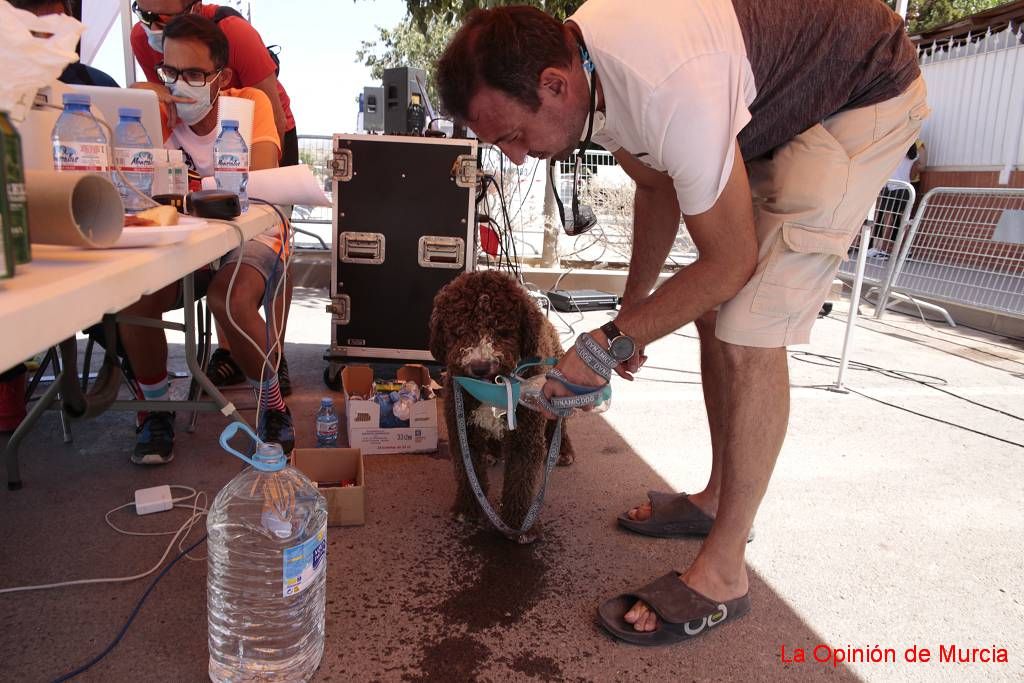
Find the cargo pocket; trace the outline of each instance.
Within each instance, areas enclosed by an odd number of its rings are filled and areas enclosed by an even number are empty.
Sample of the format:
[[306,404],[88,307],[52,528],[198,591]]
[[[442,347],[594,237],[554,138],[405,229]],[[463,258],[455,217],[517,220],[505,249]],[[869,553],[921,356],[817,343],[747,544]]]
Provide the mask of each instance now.
[[790,315],[800,312],[810,306],[819,306],[821,292],[829,287],[842,258],[846,255],[852,237],[841,233],[808,227],[793,223],[785,223],[769,253],[751,305],[751,312],[767,315]]

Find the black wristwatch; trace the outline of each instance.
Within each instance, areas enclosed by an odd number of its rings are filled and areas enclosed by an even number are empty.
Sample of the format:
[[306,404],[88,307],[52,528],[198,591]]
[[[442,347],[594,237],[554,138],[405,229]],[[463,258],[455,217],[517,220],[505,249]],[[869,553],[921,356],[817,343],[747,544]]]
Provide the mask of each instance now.
[[621,363],[626,361],[633,357],[636,351],[636,341],[631,337],[622,333],[612,320],[600,327],[601,330],[605,335],[608,341],[608,351],[615,360]]

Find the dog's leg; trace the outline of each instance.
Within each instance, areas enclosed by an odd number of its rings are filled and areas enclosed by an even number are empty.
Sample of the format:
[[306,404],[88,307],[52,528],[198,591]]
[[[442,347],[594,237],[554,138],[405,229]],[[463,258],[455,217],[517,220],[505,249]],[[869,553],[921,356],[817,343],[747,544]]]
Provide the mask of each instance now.
[[[468,476],[465,470],[454,405],[451,392],[460,390],[450,384],[445,399],[445,414],[448,436],[450,455],[452,461],[457,489],[455,500],[451,512],[458,519],[464,521],[476,521],[480,519],[481,511],[469,483]],[[467,438],[470,446],[472,461],[481,487],[486,496],[488,488],[487,469],[483,454],[485,445],[477,430],[470,425],[467,425]],[[466,397],[466,415],[475,407],[476,401],[470,397]]]
[[[505,441],[505,470],[502,497],[502,515],[506,523],[513,528],[521,527],[534,497],[538,482],[538,476],[542,471],[547,452],[545,446],[545,424],[547,420],[536,411],[520,411],[517,429],[509,434]],[[541,527],[538,521],[529,531],[512,539],[522,544],[532,543],[541,536]]]
[[[575,460],[575,452],[568,433],[568,420],[562,420],[561,441],[559,449],[560,456],[557,462],[557,466],[568,466],[573,464]],[[556,422],[552,420],[547,420],[545,428],[545,448],[549,449],[554,433]]]

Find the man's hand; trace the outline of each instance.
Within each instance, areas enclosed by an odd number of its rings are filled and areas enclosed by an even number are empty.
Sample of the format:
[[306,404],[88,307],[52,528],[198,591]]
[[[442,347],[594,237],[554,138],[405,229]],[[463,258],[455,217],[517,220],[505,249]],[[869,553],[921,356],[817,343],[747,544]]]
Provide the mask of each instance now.
[[614,368],[615,371],[620,377],[633,382],[634,376],[649,357],[644,354],[645,347],[639,344],[633,356],[625,362],[621,363]]
[[[562,373],[568,382],[592,388],[596,390],[605,385],[603,378],[590,369],[579,357],[573,347],[566,351],[561,359],[555,367]],[[570,397],[575,395],[558,380],[548,379],[542,390],[543,395],[548,399],[556,397]],[[549,419],[556,419],[558,416],[545,410],[544,414]],[[584,410],[590,410],[589,406]]]
[[196,101],[192,98],[173,95],[165,85],[159,83],[143,82],[137,82],[130,87],[138,89],[147,89],[156,93],[159,102],[164,105],[167,115],[167,124],[168,128],[173,130],[177,125],[179,121],[176,107],[176,103],[192,103]]

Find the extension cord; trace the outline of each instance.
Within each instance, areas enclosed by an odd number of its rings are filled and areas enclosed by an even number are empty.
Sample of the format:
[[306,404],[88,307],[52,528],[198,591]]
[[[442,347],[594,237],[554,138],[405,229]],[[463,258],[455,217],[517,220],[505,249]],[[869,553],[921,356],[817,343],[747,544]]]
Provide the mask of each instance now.
[[136,490],[135,493],[135,508],[138,515],[143,515],[170,510],[173,506],[172,496],[169,484],[160,486]]

